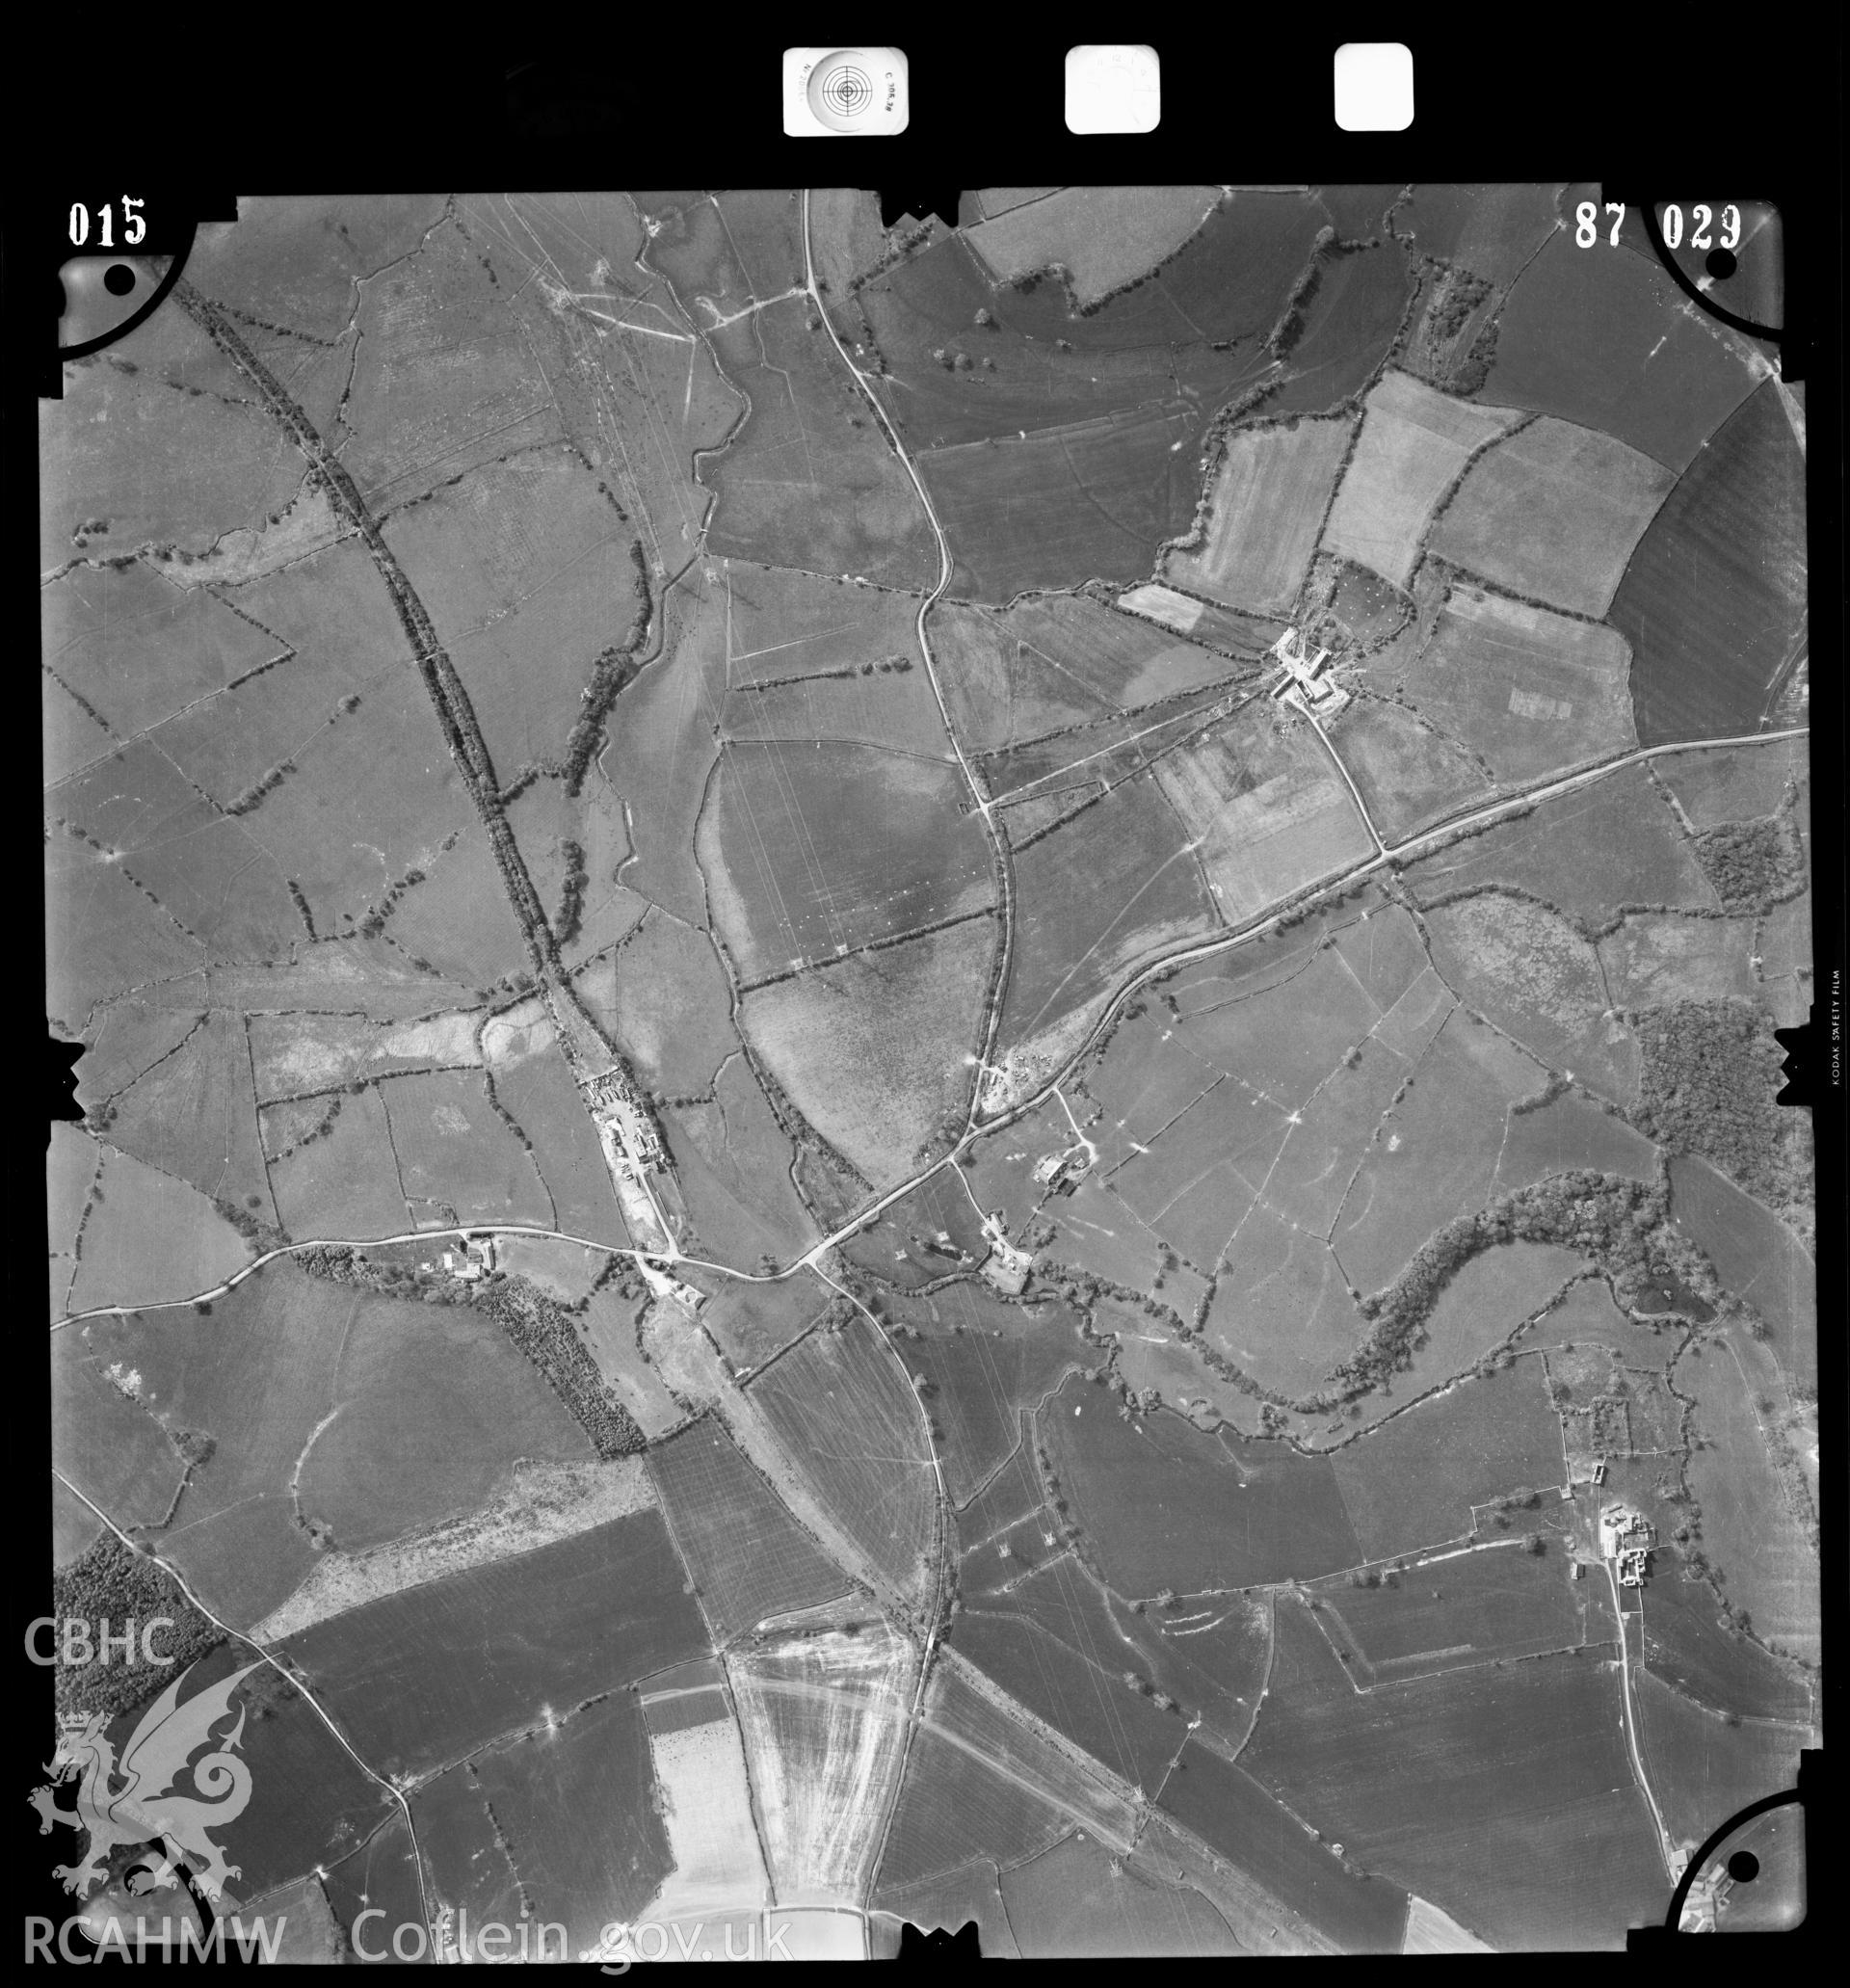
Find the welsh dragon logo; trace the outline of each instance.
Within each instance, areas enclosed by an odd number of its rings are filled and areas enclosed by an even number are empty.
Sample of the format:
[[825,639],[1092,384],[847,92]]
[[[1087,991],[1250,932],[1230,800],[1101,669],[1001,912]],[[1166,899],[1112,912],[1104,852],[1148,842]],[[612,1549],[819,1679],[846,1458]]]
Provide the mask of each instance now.
[[[85,1897],[107,1876],[108,1858],[116,1848],[158,1842],[163,1855],[130,1889],[140,1893],[176,1884],[180,1859],[198,1860],[197,1884],[216,1901],[227,1879],[240,1874],[207,1833],[237,1818],[251,1799],[250,1768],[235,1755],[244,1732],[245,1712],[239,1706],[234,1729],[221,1741],[214,1741],[214,1729],[233,1712],[233,1694],[257,1664],[253,1662],[179,1704],[179,1691],[190,1671],[171,1683],[141,1717],[119,1761],[104,1730],[108,1716],[95,1713],[81,1727],[66,1727],[45,1770],[54,1779],[28,1797],[41,1816],[41,1836],[59,1822],[86,1832],[88,1840],[83,1861],[53,1869],[70,1893]],[[189,1766],[197,1795],[173,1792],[173,1783]],[[74,1807],[60,1807],[54,1789],[75,1781]]]

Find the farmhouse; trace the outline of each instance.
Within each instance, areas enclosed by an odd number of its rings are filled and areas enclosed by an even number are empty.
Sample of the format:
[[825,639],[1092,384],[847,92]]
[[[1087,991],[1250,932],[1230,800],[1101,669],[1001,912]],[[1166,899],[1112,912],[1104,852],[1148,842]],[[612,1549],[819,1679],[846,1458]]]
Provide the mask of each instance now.
[[1044,1155],[1033,1168],[1033,1178],[1036,1183],[1057,1192],[1071,1193],[1091,1165],[1091,1156],[1086,1147],[1078,1146],[1063,1153]]
[[1349,702],[1349,694],[1322,674],[1332,651],[1321,648],[1311,653],[1301,633],[1288,627],[1269,651],[1283,667],[1271,694],[1277,700],[1317,717],[1333,716]]
[[492,1272],[495,1266],[495,1244],[492,1236],[464,1236],[462,1251],[442,1251],[440,1260],[443,1271],[462,1281],[474,1282]]
[[1622,1585],[1642,1587],[1648,1570],[1649,1554],[1654,1540],[1653,1528],[1642,1516],[1620,1502],[1614,1500],[1602,1508],[1599,1521],[1599,1542],[1602,1555],[1617,1562],[1618,1577]]
[[1033,1261],[1032,1253],[1015,1248],[997,1237],[992,1250],[980,1266],[980,1274],[997,1289],[1009,1295],[1019,1295],[1023,1291]]
[[697,1313],[705,1301],[705,1294],[694,1286],[674,1277],[660,1263],[645,1256],[639,1256],[635,1260],[644,1279],[656,1296],[677,1304],[691,1315]]

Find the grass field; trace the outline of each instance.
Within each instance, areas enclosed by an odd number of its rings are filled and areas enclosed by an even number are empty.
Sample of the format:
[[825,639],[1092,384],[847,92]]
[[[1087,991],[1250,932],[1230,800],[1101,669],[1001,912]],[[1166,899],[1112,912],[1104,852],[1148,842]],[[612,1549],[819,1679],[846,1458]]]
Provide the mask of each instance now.
[[51,1015],[61,1021],[66,1040],[80,1037],[95,1005],[132,987],[144,986],[148,972],[175,980],[202,969],[208,957],[204,944],[150,899],[121,865],[107,863],[74,840],[56,839],[48,848],[45,875],[47,997]]
[[[1593,253],[1576,247],[1571,217],[1523,272],[1502,309],[1495,355],[1485,394],[1493,402],[1541,411],[1601,431],[1680,471],[1754,385],[1755,374],[1701,318],[1683,311],[1681,297],[1652,259],[1613,252]],[[1635,213],[1624,225],[1627,236],[1643,227]]]
[[1538,1362],[1520,1362],[1487,1378],[1467,1381],[1393,1418],[1333,1455],[1329,1461],[1361,1547],[1357,1560],[1410,1552],[1466,1536],[1471,1528],[1471,1507],[1509,1491],[1562,1483],[1564,1469],[1557,1418],[1544,1389]]
[[1557,1172],[1586,1169],[1649,1180],[1654,1177],[1656,1150],[1623,1121],[1581,1096],[1569,1093],[1538,1110],[1510,1118],[1494,1179],[1495,1192],[1507,1192]]
[[1767,1439],[1777,1428],[1776,1414],[1759,1408],[1740,1365],[1724,1339],[1698,1361],[1687,1353],[1678,1363],[1675,1378],[1681,1392],[1695,1396],[1694,1430],[1707,1442],[1696,1447],[1687,1464],[1687,1482],[1702,1507],[1704,1540],[1731,1603],[1752,1622],[1754,1634],[1772,1649],[1816,1664],[1820,1648],[1820,1571],[1817,1548],[1777,1471]]
[[410,956],[427,958],[443,973],[469,987],[487,989],[503,976],[529,968],[528,955],[484,828],[469,822],[449,852],[438,852],[422,883],[405,896],[393,914],[390,928],[393,940]]
[[1017,1444],[1019,1409],[1035,1407],[1070,1370],[1087,1367],[1097,1357],[1080,1335],[1077,1318],[1062,1304],[1017,1307],[1002,1303],[975,1280],[955,1283],[927,1297],[894,1303],[893,1312],[923,1337],[905,1345],[907,1364],[929,1381],[925,1409],[941,1432],[938,1445],[953,1502],[969,1499]]
[[1348,557],[1404,589],[1412,575],[1430,517],[1444,492],[1462,472],[1470,455],[1509,427],[1519,416],[1506,410],[1475,407],[1441,394],[1406,373],[1390,367],[1367,395],[1361,436],[1331,510],[1321,542],[1325,549]]
[[1199,465],[1190,446],[1200,432],[1201,411],[1188,401],[1170,400],[1016,437],[922,450],[916,461],[956,558],[953,590],[963,597],[1002,604],[1028,589],[1070,587],[1089,578],[1128,582],[1148,578],[1158,543],[1185,528],[1198,495]]
[[966,1612],[956,1627],[955,1638],[958,1651],[1028,1708],[1133,1786],[1148,1790],[1157,1788],[1186,1736],[1184,1717],[1163,1710],[1125,1683],[1127,1652],[1116,1647],[1082,1652],[1057,1639],[1033,1622],[1010,1612],[1006,1597],[985,1609]]
[[1367,1293],[1385,1288],[1424,1241],[1444,1223],[1482,1205],[1504,1144],[1509,1104],[1539,1090],[1545,1080],[1539,1067],[1489,1028],[1454,1009],[1419,1062],[1413,1089],[1382,1118],[1374,1139],[1364,1148],[1332,1232],[1332,1245],[1351,1284]]
[[1756,999],[1760,990],[1753,965],[1758,928],[1756,918],[1717,918],[1642,914],[1628,916],[1620,930],[1599,943],[1600,962],[1616,1006],[1643,1008],[1683,1000]]
[[668,1147],[675,1164],[677,1185],[696,1230],[721,1260],[749,1263],[764,1253],[785,1261],[815,1238],[814,1224],[791,1182],[792,1148],[743,1056],[723,1067],[711,1100],[670,1109],[665,1118]]
[[1011,1928],[1023,1957],[1034,1960],[1091,1958],[1159,1959],[1229,1956],[1244,1951],[1218,1912],[1193,1887],[1134,1872],[1092,1842],[1071,1838],[1005,1874],[1001,1882]]
[[412,1813],[428,1880],[439,1898],[456,1911],[465,1911],[473,1926],[495,1921],[512,1925],[520,1915],[520,1890],[508,1848],[483,1799],[470,1763],[463,1763],[419,1789],[413,1798]]
[[1761,746],[1674,754],[1652,762],[1655,771],[1694,828],[1699,831],[1729,823],[1761,819],[1778,811],[1788,784],[1803,777],[1810,761],[1810,740],[1802,738]]
[[672,1529],[717,1641],[727,1642],[767,1617],[806,1606],[844,1591],[850,1583],[802,1530],[717,1421],[705,1420],[649,1452],[649,1464]]
[[1541,1311],[1573,1278],[1590,1267],[1585,1259],[1570,1251],[1544,1244],[1520,1241],[1493,1247],[1465,1264],[1446,1286],[1422,1329],[1423,1340],[1414,1359],[1411,1381],[1414,1388],[1429,1388],[1468,1370],[1483,1354],[1501,1344],[1525,1318]]
[[379,1085],[404,1194],[417,1221],[501,1221],[547,1226],[554,1209],[532,1158],[490,1106],[480,1077],[471,1073],[438,1072],[392,1077]]
[[877,1187],[888,1187],[914,1168],[916,1155],[963,1113],[973,1074],[964,1061],[980,1044],[981,1012],[998,938],[993,919],[979,915],[908,943],[860,953],[758,989],[741,1003],[742,1026],[795,1105]]
[[714,808],[702,822],[699,849],[710,882],[718,926],[743,977],[753,980],[973,911],[990,902],[993,888],[981,827],[957,812],[965,789],[955,767],[852,745],[767,743],[733,746],[723,759]]
[[1676,480],[1662,465],[1602,434],[1545,417],[1492,448],[1473,464],[1431,537],[1431,550],[1521,595],[1538,596],[1580,614],[1597,617],[1606,613],[1637,543]]
[[1471,587],[1454,586],[1430,642],[1398,672],[1409,699],[1437,724],[1488,759],[1500,781],[1515,785],[1621,750],[1635,743],[1627,689],[1627,644],[1612,631]]
[[1192,1740],[1160,1794],[1163,1807],[1346,1953],[1397,1953],[1400,1948],[1408,1912],[1407,1893],[1383,1877],[1363,1874],[1350,1858],[1340,1858],[1244,1768]]
[[1678,1155],[1670,1161],[1673,1220],[1708,1256],[1726,1288],[1758,1310],[1773,1331],[1773,1349],[1788,1378],[1803,1386],[1816,1383],[1817,1277],[1814,1262],[1789,1230],[1778,1218],[1698,1157]]
[[1285,377],[1266,405],[1267,411],[1286,414],[1322,412],[1358,395],[1388,356],[1411,290],[1406,258],[1396,244],[1377,238],[1376,246],[1326,258],[1318,287],[1303,315],[1304,329],[1288,349]]
[[1021,854],[1017,862],[1015,949],[1004,1000],[1003,1044],[1024,1044],[1056,1027],[1109,988],[1126,965],[1187,934],[1207,934],[1217,920],[1192,857],[1182,848],[1187,834],[1152,777],[1140,775],[1118,785],[1106,799]]
[[[1649,1810],[1633,1785],[1621,1728],[1618,1669],[1582,1657],[1557,1657],[1505,1669],[1489,1666],[1358,1697],[1308,1613],[1280,1609],[1281,1658],[1268,1707],[1241,1763],[1252,1776],[1285,1792],[1293,1807],[1364,1867],[1416,1890],[1495,1948],[1622,1948],[1628,1926],[1660,1919],[1670,1887],[1655,1850]],[[1289,1633],[1306,1647],[1286,1661],[1282,1639]]]
[[1807,1674],[1791,1663],[1784,1663],[1721,1623],[1714,1596],[1705,1581],[1681,1579],[1674,1563],[1667,1563],[1646,1588],[1641,1599],[1646,1664],[1663,1681],[1703,1705],[1737,1715],[1809,1724],[1813,1717],[1814,1688]]
[[[732,690],[727,700],[722,727],[727,740],[779,739],[811,742],[818,738],[864,744],[933,758],[950,756],[943,722],[930,680],[905,649],[869,658],[867,675],[858,668],[852,676],[821,677],[813,676]],[[893,654],[911,666],[895,668]]]
[[1630,1100],[1636,1050],[1621,1025],[1605,1021],[1608,1006],[1594,949],[1556,915],[1524,900],[1483,894],[1427,914],[1433,955],[1440,972],[1461,996],[1552,1068],[1563,1070],[1620,1101]]
[[651,1761],[661,1792],[674,1868],[649,1908],[664,1920],[747,1909],[767,1903],[767,1875],[753,1820],[748,1772],[738,1729],[728,1710],[724,1717],[671,1733],[650,1735]]
[[1536,1556],[1513,1538],[1487,1549],[1433,1563],[1418,1563],[1368,1588],[1336,1577],[1316,1584],[1317,1621],[1335,1648],[1347,1654],[1349,1675],[1363,1689],[1393,1687],[1420,1678],[1580,1647],[1589,1640],[1582,1585],[1571,1580],[1566,1556],[1555,1550]]
[[1742,1721],[1730,1725],[1722,1714],[1692,1703],[1645,1670],[1633,1680],[1640,1745],[1648,1774],[1673,1837],[1692,1851],[1731,1816],[1765,1796],[1785,1791],[1797,1784],[1800,1750],[1812,1736],[1804,1727]]
[[843,1528],[898,1586],[913,1585],[933,1534],[934,1481],[921,1409],[893,1357],[874,1328],[858,1316],[839,1331],[812,1334],[752,1382],[752,1397],[792,1453],[806,1459],[818,1494]]
[[66,1267],[66,1283],[53,1279],[54,1314],[118,1303],[179,1299],[213,1288],[251,1261],[251,1247],[196,1188],[124,1153],[107,1150],[99,1153],[100,1171],[85,1177],[82,1192],[99,1194],[82,1229],[81,1253]]
[[705,1634],[659,1514],[644,1511],[499,1564],[462,1573],[350,1611],[290,1638],[286,1652],[380,1771],[424,1771],[474,1750],[493,1738],[540,1723],[542,1704],[564,1710],[705,1648]]
[[[1353,703],[1343,715],[1338,749],[1376,826],[1386,839],[1393,842],[1470,807],[1491,789],[1482,768],[1428,719],[1385,699],[1372,698]],[[1449,720],[1450,712],[1436,713]]]
[[840,1630],[760,1645],[734,1657],[729,1672],[764,1833],[771,1878],[780,1903],[854,1902],[860,1897],[877,1833],[875,1820],[890,1797],[901,1760],[903,1735],[897,1709],[912,1669],[910,1648],[884,1623],[875,1621],[850,1635]]
[[1347,786],[1318,738],[1308,728],[1287,728],[1270,702],[1238,712],[1221,730],[1158,761],[1157,780],[1190,834],[1202,844],[1202,861],[1222,914],[1234,924],[1318,877],[1349,866],[1374,851]]
[[1719,901],[1645,769],[1631,766],[1578,790],[1543,802],[1527,815],[1453,843],[1421,860],[1407,872],[1408,887],[1419,900],[1479,884],[1501,883],[1534,893],[1599,930],[1622,905],[1669,905],[1715,909]]
[[419,1923],[424,1909],[419,1862],[406,1822],[395,1815],[368,1843],[330,1871],[326,1886],[329,1902],[350,1944],[358,1915],[375,1905],[386,1913],[385,1921],[368,1920],[360,1937],[382,1924]]
[[1074,1518],[1113,1587],[1130,1597],[1169,1586],[1184,1591],[1232,1587],[1351,1565],[1362,1558],[1331,1466],[1272,1445],[1208,1437],[1165,1412],[1124,1423],[1093,1402],[1093,1414],[1074,1418],[1070,1409],[1087,1405],[1085,1384],[1070,1380],[1044,1410],[1037,1426]]
[[1070,271],[1073,295],[1080,305],[1092,303],[1153,268],[1196,232],[1220,197],[1217,188],[1202,186],[1071,187],[995,212],[985,202],[985,220],[965,232],[967,239],[1001,283],[1058,264]]
[[[979,1859],[912,1886],[894,1888],[881,1886],[870,1902],[876,1915],[867,1922],[870,1937],[877,1943],[897,1943],[906,1924],[927,1934],[941,1929],[954,1934],[967,1924],[976,1925],[981,1955],[986,1958],[1020,1958],[999,1887],[995,1863],[990,1859]],[[874,1951],[884,1950],[883,1944],[876,1944]]]
[[589,1000],[650,1085],[670,1096],[698,1095],[706,1090],[727,1056],[737,1052],[738,1039],[730,1017],[730,993],[725,971],[708,934],[653,907],[609,959],[588,967],[582,981]]
[[717,495],[706,543],[718,554],[833,573],[858,574],[897,586],[928,584],[937,568],[925,513],[899,464],[878,441],[871,415],[825,331],[808,331],[801,299],[766,306],[725,331],[710,334],[726,375],[750,398],[751,411],[728,449],[710,471]]
[[1508,283],[1557,225],[1553,186],[1535,184],[1422,184],[1414,189],[1412,199],[1395,213],[1396,230],[1411,235],[1418,252],[1455,262],[1494,283]]
[[356,1078],[404,1070],[480,1064],[482,1058],[475,1042],[476,1015],[462,1012],[437,1013],[410,1022],[373,1022],[360,1016],[297,1013],[251,1015],[247,1020],[251,1059],[258,1099],[266,1100],[334,1088]]
[[362,1239],[401,1232],[412,1222],[393,1154],[385,1107],[376,1087],[345,1099],[328,1135],[273,1163],[269,1173],[280,1220],[290,1235],[305,1239]]
[[635,1696],[620,1690],[579,1710],[552,1731],[541,1730],[481,1755],[473,1763],[476,1786],[507,1839],[518,1875],[540,1921],[566,1925],[568,1953],[575,1956],[595,1945],[603,1924],[639,1915],[668,1870],[667,1843],[654,1797],[648,1744]]
[[1263,614],[1287,614],[1304,581],[1335,477],[1354,434],[1353,421],[1341,418],[1238,430],[1231,435],[1209,501],[1203,542],[1199,548],[1170,553],[1165,563],[1165,575],[1190,591]]
[[1639,737],[1646,745],[1751,732],[1766,724],[1807,642],[1805,464],[1772,383],[1766,383],[1722,426],[1675,489],[1639,544],[1611,603],[1611,618],[1636,650],[1632,685]]

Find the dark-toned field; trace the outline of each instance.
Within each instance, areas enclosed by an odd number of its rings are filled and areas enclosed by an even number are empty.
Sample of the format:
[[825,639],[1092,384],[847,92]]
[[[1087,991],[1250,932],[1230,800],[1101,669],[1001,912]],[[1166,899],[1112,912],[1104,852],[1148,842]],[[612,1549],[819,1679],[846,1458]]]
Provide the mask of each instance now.
[[346,1612],[290,1638],[286,1652],[378,1770],[421,1772],[472,1752],[489,1739],[542,1723],[544,1706],[563,1710],[706,1648],[706,1634],[659,1513],[637,1513],[503,1562],[455,1575]]
[[1420,184],[1394,216],[1396,231],[1411,236],[1418,252],[1453,261],[1496,284],[1511,280],[1556,225],[1555,187],[1532,184]]
[[1070,1380],[1044,1410],[1037,1426],[1054,1473],[1072,1509],[1072,1516],[1115,1588],[1127,1595],[1150,1594],[1166,1585],[1186,1591],[1245,1585],[1351,1566],[1362,1559],[1332,1465],[1270,1445],[1208,1437],[1168,1412],[1122,1422],[1082,1382]]
[[1357,1559],[1409,1552],[1465,1536],[1471,1528],[1471,1506],[1512,1490],[1561,1484],[1565,1471],[1558,1424],[1536,1362],[1524,1361],[1484,1378],[1462,1382],[1436,1398],[1416,1405],[1335,1453],[1329,1461],[1363,1550]]
[[704,1418],[683,1434],[650,1451],[648,1465],[662,1495],[665,1511],[717,1640],[728,1641],[765,1617],[805,1607],[844,1591],[848,1580],[806,1535],[718,1423]]
[[1496,1169],[1494,1188],[1505,1193],[1554,1173],[1580,1169],[1624,1175],[1646,1181],[1655,1177],[1656,1150],[1620,1118],[1585,1097],[1569,1092],[1536,1111],[1511,1116]]
[[1636,652],[1631,683],[1639,739],[1650,746],[1684,739],[1750,734],[1766,726],[1807,641],[1805,463],[1774,382],[1768,381],[1725,422],[1669,496],[1638,547],[1611,602],[1611,617]]
[[1162,1808],[1257,1881],[1346,1953],[1398,1953],[1409,1909],[1407,1893],[1384,1877],[1366,1874],[1352,1856],[1340,1857],[1244,1768],[1192,1739],[1161,1791]]
[[1575,1655],[1501,1668],[1490,1666],[1358,1696],[1309,1613],[1294,1605],[1279,1610],[1280,1652],[1268,1704],[1241,1764],[1361,1864],[1431,1899],[1496,1948],[1619,1948],[1631,1925],[1660,1920],[1671,1887],[1654,1846],[1650,1811],[1634,1784],[1622,1732],[1617,1665]]
[[1132,1872],[1095,1842],[1073,1837],[1006,1874],[1001,1882],[1011,1928],[1024,1959],[1159,1959],[1230,1956],[1242,1950],[1224,1920],[1200,1893],[1185,1884],[1155,1882],[1150,1875]]
[[1633,1680],[1640,1747],[1646,1769],[1673,1837],[1693,1848],[1734,1815],[1765,1796],[1785,1791],[1797,1784],[1800,1749],[1812,1739],[1807,1727],[1743,1719],[1697,1705],[1643,1670]]
[[[1675,469],[1682,469],[1754,385],[1754,373],[1705,324],[1684,311],[1679,295],[1653,260],[1609,252],[1605,237],[1613,217],[1602,216],[1597,252],[1577,247],[1570,206],[1567,224],[1527,266],[1503,308],[1486,400],[1543,411],[1607,433]],[[1627,236],[1643,228],[1635,212],[1623,225]]]
[[1809,1724],[1813,1715],[1814,1694],[1806,1674],[1795,1665],[1785,1663],[1723,1625],[1714,1594],[1705,1580],[1685,1579],[1674,1560],[1667,1560],[1641,1598],[1646,1666],[1668,1684],[1709,1709],[1742,1716]]

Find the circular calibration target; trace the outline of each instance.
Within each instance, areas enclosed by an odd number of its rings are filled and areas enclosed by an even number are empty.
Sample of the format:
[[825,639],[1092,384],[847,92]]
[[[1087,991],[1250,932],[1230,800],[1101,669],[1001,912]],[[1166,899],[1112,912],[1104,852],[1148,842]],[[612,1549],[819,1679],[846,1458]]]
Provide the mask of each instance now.
[[818,63],[810,74],[806,93],[811,109],[822,121],[837,131],[853,130],[875,101],[874,86],[867,72],[845,54],[834,54]]

